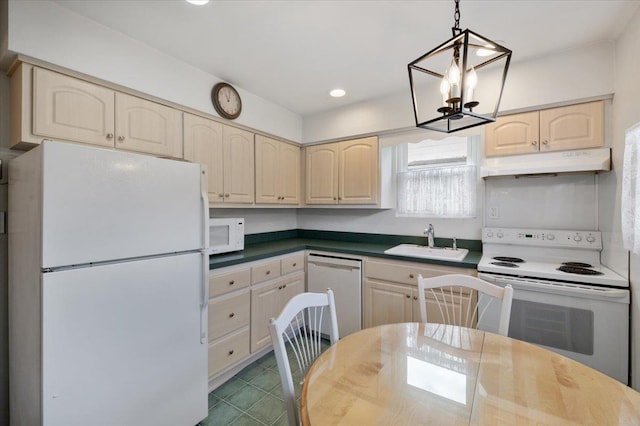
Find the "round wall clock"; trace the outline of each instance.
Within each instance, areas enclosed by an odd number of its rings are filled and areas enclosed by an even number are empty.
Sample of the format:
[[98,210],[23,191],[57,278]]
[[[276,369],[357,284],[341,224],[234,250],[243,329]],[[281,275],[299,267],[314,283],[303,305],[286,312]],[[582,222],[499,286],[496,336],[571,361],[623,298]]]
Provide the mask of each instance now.
[[235,119],[240,115],[242,108],[242,104],[241,99],[237,91],[230,85],[227,83],[221,82],[214,85],[211,94],[212,102],[215,109],[222,117],[229,119]]

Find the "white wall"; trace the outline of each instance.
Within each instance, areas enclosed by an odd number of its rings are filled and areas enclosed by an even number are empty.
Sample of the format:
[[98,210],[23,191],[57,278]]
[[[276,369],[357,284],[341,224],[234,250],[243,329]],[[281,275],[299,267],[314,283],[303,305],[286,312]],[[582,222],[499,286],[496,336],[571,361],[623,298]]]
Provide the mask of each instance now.
[[[8,49],[15,53],[20,53],[83,73],[213,115],[217,115],[211,103],[210,94],[213,85],[221,79],[215,76],[204,72],[135,40],[70,11],[50,1],[11,1],[9,2]],[[242,89],[237,88],[243,100],[243,112],[236,122],[267,133],[294,141],[301,141],[302,117]]]
[[[640,85],[637,80],[640,67],[640,9],[630,20],[620,38],[616,41],[614,66],[615,72],[615,96],[613,102],[613,136],[612,140],[613,170],[610,174],[603,174],[600,179],[600,220],[602,231],[608,235],[608,248],[603,254],[603,261],[613,265],[624,265],[628,255],[622,248],[621,239],[620,203],[622,168],[624,149],[624,131],[640,121],[640,110],[637,102],[640,97]],[[629,275],[632,291],[632,337],[631,341],[632,377],[632,386],[640,391],[640,256],[631,254],[629,265]]]
[[[599,43],[580,48],[534,59],[511,65],[500,106],[500,112],[528,108],[605,95],[613,93],[613,45],[609,43]],[[342,138],[363,134],[415,126],[408,80],[406,91],[368,102],[337,109],[311,117],[305,117],[302,137],[303,143]],[[517,61],[517,51],[511,60]],[[438,91],[434,91],[434,96],[440,96]]]
[[214,208],[210,210],[210,217],[222,218],[231,217],[241,217],[245,219],[245,234],[253,234],[280,231],[294,229],[298,229],[297,214],[296,209],[274,208],[270,208],[258,209],[254,208],[248,209],[240,209]]

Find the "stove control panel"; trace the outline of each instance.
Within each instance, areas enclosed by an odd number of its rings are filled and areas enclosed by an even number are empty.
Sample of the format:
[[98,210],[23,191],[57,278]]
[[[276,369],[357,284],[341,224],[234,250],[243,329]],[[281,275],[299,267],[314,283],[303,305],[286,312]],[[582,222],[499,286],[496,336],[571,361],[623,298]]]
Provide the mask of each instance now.
[[580,248],[594,250],[602,250],[601,232],[597,231],[549,230],[530,229],[516,228],[483,228],[482,241],[484,243],[522,245],[556,247],[563,247]]

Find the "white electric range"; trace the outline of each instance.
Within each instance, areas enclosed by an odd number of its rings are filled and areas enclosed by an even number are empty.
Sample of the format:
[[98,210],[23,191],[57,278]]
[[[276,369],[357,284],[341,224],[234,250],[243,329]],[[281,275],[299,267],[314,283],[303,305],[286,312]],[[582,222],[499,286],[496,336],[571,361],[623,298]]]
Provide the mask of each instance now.
[[[597,231],[552,230],[501,228],[483,228],[483,255],[478,265],[478,277],[501,286],[509,284],[515,289],[508,336],[539,345],[584,363],[624,383],[628,384],[629,330],[629,306],[630,296],[628,280],[600,264],[600,253],[602,249],[601,233]],[[479,320],[479,328],[495,332],[497,328],[498,312],[490,306]],[[479,310],[483,313],[489,299],[481,299]]]

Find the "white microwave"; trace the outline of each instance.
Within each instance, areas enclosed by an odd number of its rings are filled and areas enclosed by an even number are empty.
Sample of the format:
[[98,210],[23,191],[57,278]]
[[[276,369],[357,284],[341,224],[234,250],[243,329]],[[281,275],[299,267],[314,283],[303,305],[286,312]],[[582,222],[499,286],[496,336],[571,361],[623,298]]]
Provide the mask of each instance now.
[[209,218],[209,254],[215,254],[243,250],[244,248],[244,218]]

